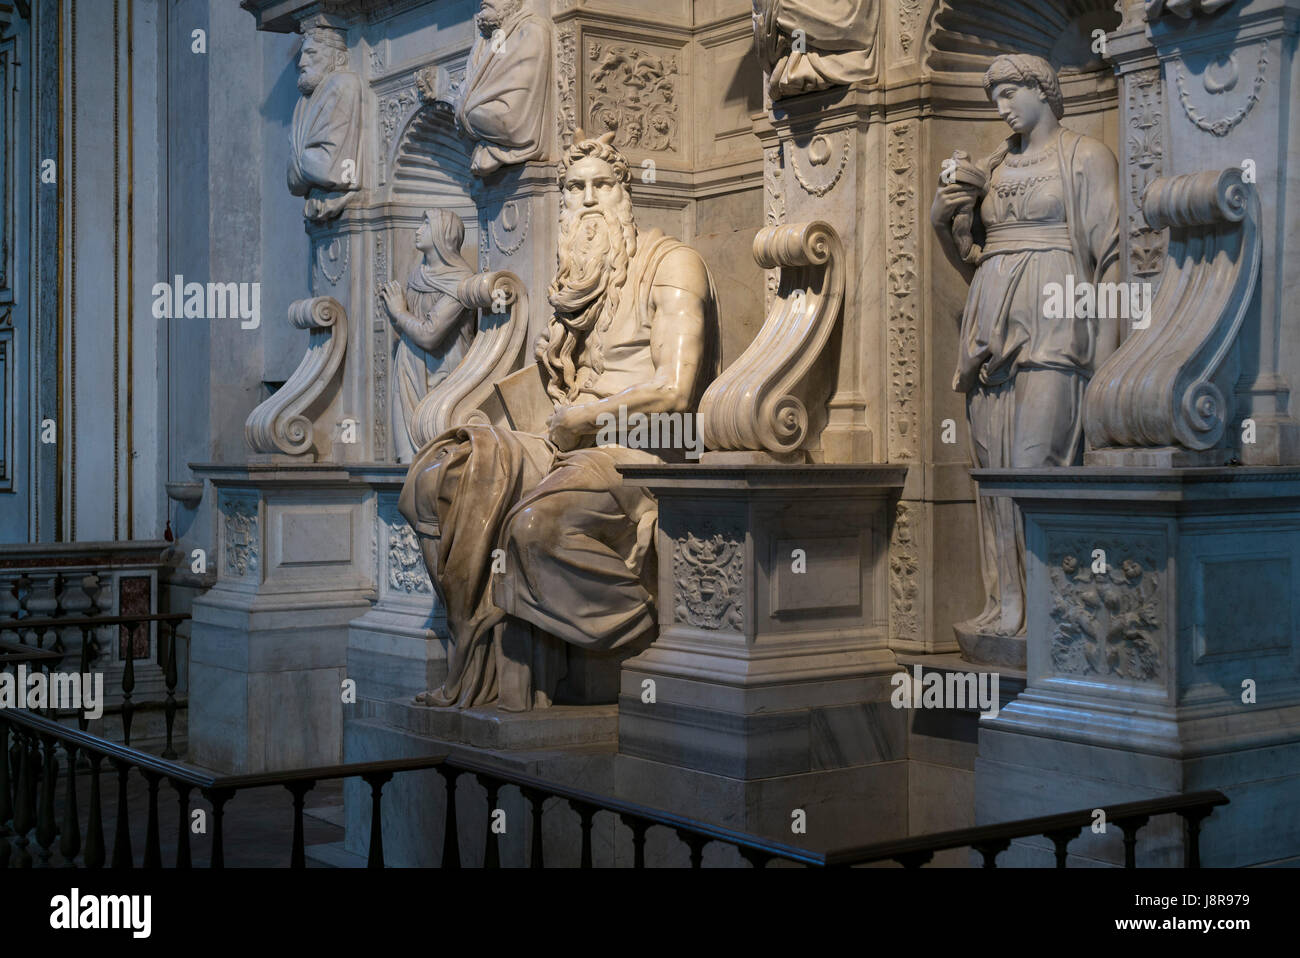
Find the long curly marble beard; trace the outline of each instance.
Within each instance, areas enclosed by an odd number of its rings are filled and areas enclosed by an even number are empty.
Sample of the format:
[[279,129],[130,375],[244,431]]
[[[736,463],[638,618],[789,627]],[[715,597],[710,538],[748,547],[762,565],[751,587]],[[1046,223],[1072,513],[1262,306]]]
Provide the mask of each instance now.
[[636,230],[632,215],[630,198],[625,197],[611,209],[566,211],[561,217],[559,245],[559,266],[555,280],[548,291],[548,299],[555,312],[546,341],[539,345],[538,358],[549,372],[547,390],[554,402],[568,404],[576,398],[578,391],[575,357],[600,318],[612,314],[618,307],[630,262],[636,251]]

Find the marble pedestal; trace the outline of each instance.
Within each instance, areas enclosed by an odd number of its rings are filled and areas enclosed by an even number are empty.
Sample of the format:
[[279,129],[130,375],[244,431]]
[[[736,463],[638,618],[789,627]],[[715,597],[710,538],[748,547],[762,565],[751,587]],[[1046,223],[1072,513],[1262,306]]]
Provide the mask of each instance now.
[[417,536],[396,507],[408,466],[401,464],[349,467],[350,474],[373,490],[374,525],[372,534],[375,604],[347,626],[347,675],[355,681],[358,700],[381,701],[397,697],[407,698],[440,685],[445,678],[447,637],[445,610],[436,597],[424,561]]
[[373,591],[369,490],[336,464],[229,465],[193,465],[194,472],[211,480],[217,495],[218,526],[215,586],[194,600],[190,663],[190,760],[224,772],[254,772],[339,762],[342,757],[343,705],[342,684],[346,674],[348,623],[369,609]]
[[[1028,561],[1029,627],[1027,688],[996,717],[981,719],[976,777],[976,817],[979,824],[1199,789],[1220,789],[1232,800],[1203,825],[1200,854],[1206,867],[1300,862],[1300,542],[1300,470],[1282,467],[1164,469],[1087,467],[1018,472],[977,470],[983,494],[1012,496],[1025,514]],[[1186,842],[1180,821],[1164,815],[1142,830],[1137,865],[1182,865]],[[1123,863],[1122,835],[1113,825],[1103,834],[1085,833],[1070,846],[1071,855],[1089,865]],[[1018,842],[999,859],[1001,864],[1051,864],[1050,842]]]
[[895,657],[887,647],[888,516],[903,482],[906,468],[886,466],[688,464],[622,468],[625,481],[648,487],[659,499],[658,549],[660,634],[647,651],[623,664],[619,715],[620,793],[687,814],[716,818],[733,827],[790,841],[792,813],[798,808],[821,807],[820,827],[828,842],[849,835],[864,792],[881,796],[880,812],[873,820],[888,834],[902,834],[906,817],[906,723],[888,701]]

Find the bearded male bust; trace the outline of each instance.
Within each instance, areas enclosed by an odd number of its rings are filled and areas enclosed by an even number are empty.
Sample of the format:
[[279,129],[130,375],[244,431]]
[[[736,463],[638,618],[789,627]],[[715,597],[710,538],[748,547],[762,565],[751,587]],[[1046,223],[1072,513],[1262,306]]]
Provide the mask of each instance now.
[[619,649],[650,637],[656,625],[653,544],[658,505],[647,489],[623,484],[617,466],[682,460],[684,449],[595,444],[610,417],[662,414],[693,415],[704,390],[717,372],[718,342],[715,290],[700,254],[657,230],[638,231],[632,214],[629,162],[612,144],[613,133],[592,140],[579,131],[560,165],[562,201],[558,272],[548,292],[554,315],[535,352],[542,384],[554,406],[545,436],[478,424],[451,430],[429,443],[412,462],[398,505],[419,536],[425,560],[446,611],[451,640],[445,684],[415,698],[421,705],[469,707],[496,703],[501,710],[520,711],[550,704],[565,658],[564,642],[589,650]]

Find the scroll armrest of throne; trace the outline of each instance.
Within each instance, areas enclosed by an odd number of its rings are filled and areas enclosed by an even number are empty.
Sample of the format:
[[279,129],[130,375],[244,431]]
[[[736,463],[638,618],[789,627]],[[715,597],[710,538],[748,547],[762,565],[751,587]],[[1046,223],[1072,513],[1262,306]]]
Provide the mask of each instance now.
[[293,327],[309,330],[308,347],[298,367],[284,385],[254,409],[245,422],[246,440],[255,453],[278,458],[318,461],[328,458],[332,449],[329,430],[322,428],[328,418],[325,414],[338,389],[338,373],[343,363],[348,337],[347,314],[342,304],[332,297],[316,297],[294,301],[288,308],[288,319]]
[[844,291],[843,246],[834,228],[821,221],[765,227],[754,237],[754,257],[761,268],[780,268],[779,292],[760,331],[747,349],[706,390],[699,406],[701,430],[706,449],[720,453],[754,453],[783,462],[805,462],[810,449],[818,448],[827,417],[827,404],[836,374],[834,350],[827,348],[842,312]]
[[416,448],[421,448],[448,429],[471,424],[506,425],[505,416],[494,391],[494,383],[518,369],[527,331],[529,310],[527,292],[518,276],[508,270],[476,274],[460,283],[456,297],[469,308],[479,310],[478,331],[467,354],[443,383],[428,393],[416,408],[411,426],[411,434]]
[[1170,230],[1164,269],[1150,307],[1148,326],[1137,328],[1094,374],[1084,398],[1084,427],[1090,448],[1099,454],[1129,450],[1212,451],[1226,443],[1237,370],[1236,351],[1259,279],[1262,251],[1260,198],[1254,186],[1243,180],[1242,171],[1237,167],[1155,179],[1141,196],[1144,215],[1151,228]]

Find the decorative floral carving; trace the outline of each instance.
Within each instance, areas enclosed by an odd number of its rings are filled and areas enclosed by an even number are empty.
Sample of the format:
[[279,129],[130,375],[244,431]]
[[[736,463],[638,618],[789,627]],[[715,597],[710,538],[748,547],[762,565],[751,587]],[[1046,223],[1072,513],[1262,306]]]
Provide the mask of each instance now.
[[[766,225],[771,226],[781,225],[784,221],[786,213],[785,196],[782,180],[782,148],[779,144],[764,150],[764,177],[766,209]],[[766,273],[766,290],[765,311],[770,313],[779,288],[780,269],[768,269]]]
[[572,23],[559,28],[557,35],[557,66],[556,71],[558,90],[557,124],[560,143],[566,144],[571,140],[577,121],[576,85],[577,81],[576,50],[576,32]]
[[637,148],[644,150],[676,152],[678,123],[676,98],[677,62],[675,57],[661,57],[623,45],[605,46],[593,42],[589,48],[587,131],[595,136],[610,130],[615,131],[614,145],[622,149]]
[[519,213],[520,201],[510,200],[503,205],[500,217],[501,228],[508,234],[517,234],[514,243],[503,243],[494,223],[489,226],[492,239],[498,250],[504,255],[509,256],[519,251],[526,240],[531,215],[529,204],[523,203],[523,216],[521,220]]
[[[1258,101],[1267,78],[1267,43],[1262,43],[1257,68],[1257,73],[1250,92],[1242,106],[1232,113],[1222,115],[1214,119],[1207,118],[1192,102],[1186,87],[1186,79],[1181,61],[1175,68],[1175,79],[1181,104],[1187,117],[1200,129],[1219,137],[1224,137],[1249,114]],[[1235,75],[1229,83],[1211,79],[1212,64],[1206,68],[1203,84],[1211,96],[1221,96],[1237,85]],[[1233,74],[1236,70],[1235,53],[1228,56],[1228,63]]]
[[921,0],[899,0],[898,11],[899,28],[898,33],[898,42],[902,53],[906,56],[910,56],[915,46],[921,15]]
[[914,294],[917,275],[917,237],[920,228],[917,221],[916,172],[916,126],[912,121],[894,126],[890,129],[887,167],[888,237],[887,262],[888,301],[888,359],[889,381],[888,422],[888,457],[891,462],[911,461],[917,458],[919,422],[917,391],[919,375],[919,335],[916,303]]
[[[819,182],[815,182],[801,169],[798,157],[799,149],[791,149],[789,153],[792,169],[798,183],[806,192],[816,197],[823,197],[836,186],[842,177],[846,167],[852,141],[851,130],[841,130],[840,156],[835,170],[828,178],[823,175]],[[816,134],[811,140],[806,150],[809,164],[813,167],[820,167],[828,164],[833,154],[833,149],[830,137],[824,134]]]
[[390,589],[407,593],[432,594],[432,587],[417,537],[411,527],[400,517],[386,518],[388,545],[388,583]]
[[414,87],[409,86],[379,98],[378,111],[380,121],[381,145],[379,152],[379,163],[381,170],[380,181],[384,182],[387,159],[390,153],[393,140],[396,135],[401,121],[420,100],[420,95]]
[[[1052,550],[1053,562],[1049,574],[1051,582],[1051,658],[1053,670],[1060,674],[1109,676],[1134,681],[1155,681],[1161,672],[1162,591],[1153,550],[1135,545],[1108,548],[1105,559],[1094,560],[1094,545],[1076,541],[1059,550]],[[1106,561],[1106,572],[1094,572],[1094,561]]]
[[[376,460],[382,461],[386,454],[388,417],[387,376],[388,343],[386,322],[383,308],[376,297],[374,304],[374,347],[372,352],[373,366],[374,426],[373,430],[374,452]],[[388,281],[389,275],[385,242],[383,236],[376,236],[374,251],[374,284],[376,288]]]
[[917,640],[920,636],[920,610],[918,606],[919,587],[918,576],[920,561],[915,540],[915,531],[912,524],[912,504],[900,501],[897,506],[889,550],[890,577],[889,582],[891,597],[889,626],[891,639]]
[[1162,269],[1167,242],[1164,232],[1151,229],[1142,213],[1140,206],[1141,197],[1148,184],[1163,173],[1163,85],[1159,66],[1133,72],[1127,79],[1127,110],[1128,142],[1127,165],[1130,187],[1128,226],[1130,271],[1134,277],[1156,276]]
[[690,532],[673,542],[674,606],[676,620],[701,628],[714,630],[723,629],[738,631],[743,628],[743,607],[744,535],[738,531],[714,532],[705,529],[701,538]]
[[258,505],[256,500],[248,497],[223,497],[221,501],[224,529],[225,573],[241,577],[256,571],[259,559]]

